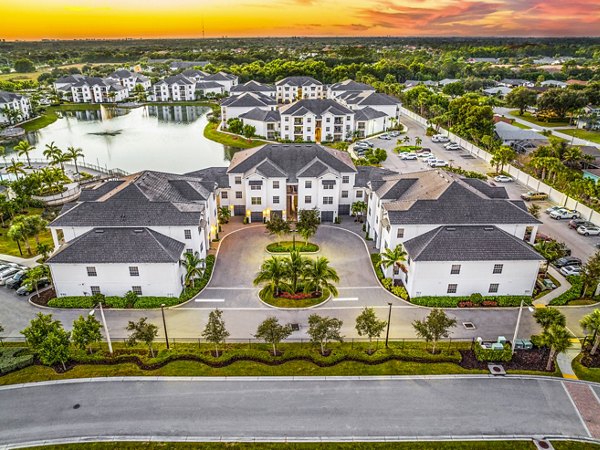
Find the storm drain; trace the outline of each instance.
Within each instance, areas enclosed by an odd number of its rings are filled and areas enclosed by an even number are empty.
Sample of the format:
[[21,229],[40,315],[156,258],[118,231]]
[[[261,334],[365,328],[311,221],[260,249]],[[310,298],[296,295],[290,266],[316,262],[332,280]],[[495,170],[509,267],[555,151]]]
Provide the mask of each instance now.
[[80,408],[80,404],[75,404],[73,407],[73,409],[79,409]]
[[299,331],[300,328],[298,323],[294,323],[290,324],[292,331]]
[[476,328],[474,324],[471,322],[463,322],[462,324],[465,329],[470,330],[474,330]]

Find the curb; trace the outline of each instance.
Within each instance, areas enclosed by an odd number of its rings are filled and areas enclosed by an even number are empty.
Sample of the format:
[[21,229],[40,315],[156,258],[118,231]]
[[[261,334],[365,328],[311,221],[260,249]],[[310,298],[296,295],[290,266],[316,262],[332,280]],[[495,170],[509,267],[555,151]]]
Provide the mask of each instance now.
[[332,297],[333,297],[331,293],[330,294],[328,298],[319,303],[318,304],[306,307],[291,308],[279,307],[269,304],[264,301],[260,298],[260,290],[257,294],[257,297],[261,303],[269,308],[277,310],[288,311],[296,311],[309,310],[317,308],[321,306],[330,301]]

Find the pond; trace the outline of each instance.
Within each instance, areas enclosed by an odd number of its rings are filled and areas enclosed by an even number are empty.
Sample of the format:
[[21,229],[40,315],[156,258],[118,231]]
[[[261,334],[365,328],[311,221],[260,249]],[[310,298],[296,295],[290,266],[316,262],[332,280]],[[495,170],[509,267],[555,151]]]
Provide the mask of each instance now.
[[177,173],[183,173],[211,166],[227,166],[234,153],[239,149],[222,145],[203,137],[203,131],[211,108],[200,106],[146,106],[130,109],[103,106],[99,109],[62,112],[62,117],[45,128],[27,134],[27,140],[37,148],[29,154],[31,158],[44,158],[43,154],[46,144],[53,142],[63,151],[70,146],[82,148],[85,162],[109,168],[118,168],[130,173],[145,169]]

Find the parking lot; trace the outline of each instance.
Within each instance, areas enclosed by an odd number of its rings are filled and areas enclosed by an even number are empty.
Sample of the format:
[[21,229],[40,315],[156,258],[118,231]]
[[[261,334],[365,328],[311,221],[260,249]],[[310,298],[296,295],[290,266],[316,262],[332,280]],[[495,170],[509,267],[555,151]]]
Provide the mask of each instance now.
[[[425,129],[419,124],[404,116],[401,121],[408,129],[407,133],[391,140],[384,140],[374,137],[367,140],[374,144],[374,148],[384,148],[388,154],[387,160],[382,163],[383,167],[402,173],[416,172],[431,169],[422,159],[414,160],[402,160],[392,149],[398,145],[414,145],[416,137],[420,137],[422,141],[422,147],[430,149],[432,154],[439,159],[446,161],[450,165],[467,170],[483,173],[493,172],[493,168],[484,161],[465,150],[455,151],[449,151],[444,148],[442,143],[435,143],[425,133]],[[583,236],[568,227],[569,220],[556,220],[551,218],[544,211],[553,204],[548,201],[537,201],[542,211],[539,218],[543,223],[537,231],[565,243],[572,250],[572,255],[581,258],[584,262],[597,250],[595,245],[600,242],[600,236]],[[517,182],[498,183],[489,178],[488,181],[496,185],[501,185],[505,187],[510,199],[520,199],[520,195],[531,189]],[[411,139],[407,144],[403,142],[406,135]]]

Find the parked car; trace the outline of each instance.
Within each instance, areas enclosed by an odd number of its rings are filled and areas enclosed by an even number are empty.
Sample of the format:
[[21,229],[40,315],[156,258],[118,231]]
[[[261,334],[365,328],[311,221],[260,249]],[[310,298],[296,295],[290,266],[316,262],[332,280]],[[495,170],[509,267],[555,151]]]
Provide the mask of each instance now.
[[458,144],[452,141],[450,141],[443,145],[444,148],[450,147],[448,146],[458,145]]
[[418,158],[421,158],[425,160],[433,156],[431,153],[419,153],[417,154]]
[[433,160],[428,163],[430,167],[443,167],[447,166],[447,162],[443,160]]
[[551,206],[544,211],[548,214],[549,214],[554,211],[559,210],[564,208],[561,206]]
[[497,182],[512,182],[513,180],[513,178],[509,176],[501,175],[499,175],[493,178]]
[[[22,286],[17,289],[16,294],[22,296],[31,294],[34,290],[31,284],[23,284]],[[48,278],[43,277],[45,278],[40,279],[39,283],[38,284],[38,289],[40,289],[49,285],[50,283],[48,279]]]
[[429,156],[423,160],[428,164],[432,161],[436,161],[437,159],[437,157],[433,155],[431,155]]
[[387,134],[383,134],[377,137],[380,139],[385,140],[391,140],[391,137]]
[[581,226],[592,227],[594,226],[594,224],[584,219],[578,218],[580,219],[575,219],[571,220],[568,224],[569,228],[573,229],[577,229]]
[[576,211],[563,208],[564,209],[559,209],[551,212],[549,216],[557,220],[566,219],[575,219],[580,217],[580,214]]
[[442,143],[449,142],[449,138],[448,137],[443,135],[438,134],[431,137],[433,142]]
[[570,256],[566,257],[568,256],[557,259],[554,263],[554,265],[558,268],[564,267],[567,266],[573,266],[582,265],[582,262],[580,258]]
[[578,233],[583,235],[585,236],[594,235],[592,236],[599,235],[600,235],[600,228],[595,226],[588,227],[584,226],[580,226],[577,230]]
[[402,153],[399,155],[401,160],[416,160],[418,159],[417,154],[413,153]]
[[18,272],[13,276],[13,277],[6,281],[6,287],[10,289],[18,289],[21,285],[27,273],[27,270],[22,270]]
[[565,276],[576,275],[580,275],[582,268],[581,266],[564,266],[558,271]]
[[462,148],[461,146],[457,144],[453,144],[453,145],[448,146],[447,145],[446,150],[451,151],[461,150]]
[[13,268],[6,269],[0,272],[0,285],[4,285],[8,279],[12,278],[16,273],[20,271],[20,269],[18,268],[13,267]]
[[359,141],[354,144],[355,147],[362,147],[369,148],[373,148],[374,145],[370,142],[366,141]]
[[546,200],[548,197],[548,195],[544,193],[532,191],[530,191],[524,194],[521,194],[521,198],[524,200],[529,201],[542,200]]
[[400,132],[396,131],[392,131],[387,134],[392,137],[396,137],[400,136]]

